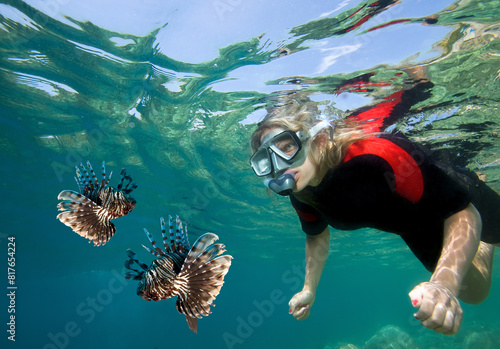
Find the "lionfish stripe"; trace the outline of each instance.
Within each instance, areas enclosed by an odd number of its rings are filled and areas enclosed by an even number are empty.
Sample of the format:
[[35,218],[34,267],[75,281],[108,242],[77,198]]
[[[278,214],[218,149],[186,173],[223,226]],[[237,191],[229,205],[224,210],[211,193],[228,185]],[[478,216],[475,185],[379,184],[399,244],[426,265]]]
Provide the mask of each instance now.
[[[201,304],[203,301],[195,298],[197,297],[192,297],[184,301],[179,297],[177,300],[176,305],[178,312],[189,316],[198,318],[202,318],[202,316],[207,316],[210,314],[210,310],[206,311]],[[206,306],[209,307],[209,305]]]
[[177,310],[181,313],[190,316],[198,318],[202,318],[202,316],[207,316],[211,314],[210,307],[210,303],[205,300],[206,297],[201,297],[200,298],[201,294],[195,294],[184,300],[179,296],[176,303]]
[[78,201],[83,199],[81,198],[88,200],[85,196],[81,195],[81,194],[71,190],[63,190],[65,191],[61,191],[58,196],[58,200],[73,201]]
[[206,233],[199,237],[195,242],[189,252],[185,262],[184,264],[190,265],[193,261],[195,259],[209,246],[218,239],[218,236],[212,233]]

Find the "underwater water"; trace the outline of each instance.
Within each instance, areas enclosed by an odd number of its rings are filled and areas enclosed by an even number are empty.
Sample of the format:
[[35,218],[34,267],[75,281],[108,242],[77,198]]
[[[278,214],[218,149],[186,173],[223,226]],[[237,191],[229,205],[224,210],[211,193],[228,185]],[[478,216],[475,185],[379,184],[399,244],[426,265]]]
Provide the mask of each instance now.
[[[4,294],[0,300],[1,348],[328,348],[500,348],[500,259],[495,260],[492,289],[489,298],[480,305],[463,305],[465,315],[460,334],[446,337],[425,329],[415,320],[407,292],[430,276],[398,236],[367,229],[346,232],[332,230],[330,253],[310,318],[300,323],[288,314],[288,300],[302,287],[305,238],[296,214],[286,198],[270,196],[249,166],[250,135],[264,114],[267,98],[291,90],[304,90],[318,103],[324,115],[336,119],[353,110],[374,104],[396,92],[408,89],[416,78],[433,82],[428,94],[390,127],[429,147],[446,150],[456,164],[480,173],[489,186],[500,192],[500,151],[498,105],[500,98],[500,1],[460,0],[303,1],[277,0],[144,1],[0,0],[0,120],[1,174],[0,279]],[[176,312],[174,299],[149,303],[136,295],[137,281],[123,279],[125,252],[130,247],[146,262],[152,259],[140,244],[149,244],[142,228],[160,236],[159,217],[178,214],[188,226],[192,241],[207,230],[216,233],[234,259],[210,316],[199,320],[197,335],[190,331],[183,315]],[[59,191],[76,189],[75,166],[90,160],[96,169],[103,160],[114,173],[110,183],[116,185],[123,166],[139,186],[132,194],[138,204],[128,216],[114,220],[118,232],[105,246],[95,247],[56,219]],[[370,88],[344,84],[368,73]],[[8,269],[8,258],[15,258],[14,270]],[[15,242],[15,254],[8,250],[9,242]]]

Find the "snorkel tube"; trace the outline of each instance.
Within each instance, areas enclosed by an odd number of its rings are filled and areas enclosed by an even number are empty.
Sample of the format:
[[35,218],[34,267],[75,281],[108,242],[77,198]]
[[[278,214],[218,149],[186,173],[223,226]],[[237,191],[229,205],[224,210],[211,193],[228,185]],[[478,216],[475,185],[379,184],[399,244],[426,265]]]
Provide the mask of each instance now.
[[270,189],[276,193],[280,195],[285,196],[291,195],[293,190],[295,186],[295,182],[294,177],[291,173],[285,173],[276,179],[266,178],[263,183]]

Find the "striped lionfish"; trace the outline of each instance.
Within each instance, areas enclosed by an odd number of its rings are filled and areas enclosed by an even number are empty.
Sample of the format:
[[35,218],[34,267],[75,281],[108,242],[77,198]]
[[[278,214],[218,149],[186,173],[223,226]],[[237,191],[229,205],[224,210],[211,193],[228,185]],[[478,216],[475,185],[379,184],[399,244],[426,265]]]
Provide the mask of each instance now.
[[[102,163],[102,179],[99,183],[90,162],[87,162],[88,171],[81,163],[80,168],[76,167],[76,175],[75,179],[78,185],[80,193],[70,190],[64,190],[59,194],[58,199],[63,201],[58,204],[58,211],[65,211],[56,216],[61,222],[70,227],[73,231],[92,242],[97,246],[106,244],[116,231],[115,225],[110,220],[124,216],[134,209],[136,202],[129,194],[138,186],[132,183],[132,178],[122,169],[120,182],[116,188],[108,185],[112,171],[106,179],[105,166],[105,162]],[[128,181],[125,186],[124,181]]]
[[[130,270],[124,277],[128,279],[139,280],[137,293],[142,299],[157,301],[177,296],[176,307],[178,312],[185,315],[189,327],[193,332],[197,333],[197,319],[211,314],[210,306],[219,293],[231,263],[232,255],[222,255],[225,251],[223,244],[213,244],[219,237],[212,233],[207,233],[199,237],[191,247],[188,239],[187,228],[183,229],[182,223],[177,215],[176,220],[176,235],[174,238],[173,218],[169,215],[169,238],[165,231],[165,222],[163,218],[160,219],[164,249],[158,248],[152,236],[145,228],[144,230],[154,249],[142,246],[157,258],[148,266],[136,258],[136,254],[129,249],[127,253],[129,259],[125,263],[125,267]],[[134,263],[139,266],[142,270],[134,269]]]

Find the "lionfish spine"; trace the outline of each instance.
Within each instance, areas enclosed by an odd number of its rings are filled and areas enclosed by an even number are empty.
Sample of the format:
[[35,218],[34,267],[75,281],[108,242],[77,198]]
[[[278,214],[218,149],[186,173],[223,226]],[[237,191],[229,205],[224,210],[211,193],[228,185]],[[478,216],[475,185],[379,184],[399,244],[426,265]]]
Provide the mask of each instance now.
[[161,249],[157,247],[156,242],[154,239],[154,238],[150,232],[145,228],[144,227],[144,231],[149,240],[152,245],[154,249],[155,250],[152,250],[144,245],[142,245],[145,249],[154,255],[158,257],[159,257],[162,255],[164,255],[164,253]]
[[74,177],[76,182],[77,182],[78,187],[79,191],[79,193],[83,193],[84,192],[83,190],[81,178],[81,174],[79,168],[75,166],[76,170],[76,177]]
[[[124,264],[126,268],[130,270],[129,272],[126,272],[124,276],[126,279],[141,280],[145,272],[148,270],[148,266],[144,263],[142,261],[138,260],[135,253],[129,249],[125,252],[129,258],[130,259],[126,260]],[[142,270],[140,270],[133,267],[134,263],[138,265]]]
[[83,177],[85,185],[89,185],[90,183],[90,176],[87,170],[81,162],[80,165],[80,166],[83,172],[84,178]]
[[188,251],[191,249],[191,246],[189,242],[188,233],[188,229],[187,225],[185,226],[184,227],[183,235],[182,238],[184,247],[185,245],[185,250]]
[[99,186],[99,184],[97,178],[90,162],[91,161],[87,161],[87,166],[90,172],[92,178],[93,184],[91,181],[90,184],[92,185],[92,189],[100,187]]
[[168,239],[165,228],[165,221],[163,217],[161,217],[160,220],[161,229],[162,235],[162,239],[165,250],[165,252],[170,252],[170,246],[168,243]]
[[173,220],[171,216],[169,214],[169,227],[170,243],[172,251],[173,252],[175,253],[176,251],[175,241],[174,237],[173,226]]
[[116,188],[121,190],[125,179],[126,177],[126,173],[125,169],[122,169],[121,173],[120,174],[120,182]]
[[113,172],[111,171],[109,174],[108,178],[106,180],[105,162],[104,160],[102,163],[101,170],[102,174],[101,187],[107,186],[111,178]]
[[[137,186],[137,185],[132,183],[132,178],[128,175],[126,174],[126,170],[124,169],[123,168],[120,174],[121,179],[119,185],[118,183],[117,189],[122,191],[127,194],[128,194],[138,187]],[[128,182],[124,187],[124,181],[127,180]]]
[[183,230],[183,226],[182,222],[179,217],[180,216],[176,216],[176,238],[175,236],[177,249],[179,252],[183,252],[184,248],[184,247],[181,241],[181,233]]

